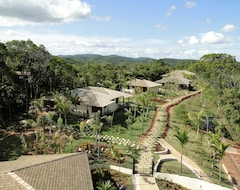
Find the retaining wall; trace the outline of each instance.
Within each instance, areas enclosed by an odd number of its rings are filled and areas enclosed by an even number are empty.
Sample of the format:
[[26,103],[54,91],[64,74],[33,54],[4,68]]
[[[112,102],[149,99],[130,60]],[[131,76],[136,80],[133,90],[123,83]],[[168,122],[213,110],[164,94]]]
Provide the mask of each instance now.
[[194,190],[230,190],[232,189],[228,188],[215,184],[205,181],[199,179],[182,176],[174,174],[162,173],[157,172],[153,174],[156,179],[161,179],[169,181],[171,181],[189,189]]

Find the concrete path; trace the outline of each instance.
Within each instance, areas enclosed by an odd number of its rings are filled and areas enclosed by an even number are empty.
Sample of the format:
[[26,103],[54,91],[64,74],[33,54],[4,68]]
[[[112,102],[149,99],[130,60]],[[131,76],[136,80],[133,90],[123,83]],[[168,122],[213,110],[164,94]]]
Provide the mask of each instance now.
[[146,176],[142,176],[139,174],[135,174],[133,178],[134,187],[136,187],[133,189],[138,190],[159,190],[159,189],[157,185],[154,177]]

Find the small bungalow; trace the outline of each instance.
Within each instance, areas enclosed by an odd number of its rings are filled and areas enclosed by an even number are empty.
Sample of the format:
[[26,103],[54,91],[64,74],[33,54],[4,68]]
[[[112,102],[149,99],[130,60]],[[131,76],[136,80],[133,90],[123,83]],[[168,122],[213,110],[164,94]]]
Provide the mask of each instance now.
[[182,88],[192,89],[191,82],[190,78],[196,74],[193,73],[188,71],[182,70],[176,70],[178,71],[173,71],[173,72],[162,75],[160,76],[163,78],[154,82],[161,84],[163,86],[167,84],[173,84],[177,85]]
[[[78,112],[82,112],[90,116],[100,110],[101,114],[102,115],[114,112],[115,111],[121,106],[121,102],[124,104],[126,98],[128,98],[132,96],[131,94],[125,93],[118,91],[106,88],[89,86],[89,87],[75,89],[71,91],[72,96],[77,96],[79,97],[80,105],[77,105],[76,110]],[[120,102],[121,97],[122,101]]]
[[0,189],[9,190],[15,189],[24,190],[44,190],[42,189],[51,190],[74,190],[78,189],[85,190],[93,190],[93,183],[88,158],[86,153],[72,153],[70,154],[63,154],[41,155],[27,155],[19,157],[17,160],[0,162]]
[[128,86],[128,88],[127,89],[123,89],[124,92],[128,92],[133,93],[138,89],[138,91],[143,92],[147,92],[145,91],[150,90],[155,93],[158,93],[159,88],[161,85],[155,82],[150,81],[145,79],[135,79],[127,82]]

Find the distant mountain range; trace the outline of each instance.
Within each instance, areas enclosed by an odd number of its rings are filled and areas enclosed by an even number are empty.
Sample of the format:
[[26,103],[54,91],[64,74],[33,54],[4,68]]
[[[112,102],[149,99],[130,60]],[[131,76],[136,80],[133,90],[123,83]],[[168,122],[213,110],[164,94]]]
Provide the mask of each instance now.
[[[98,63],[110,63],[115,65],[116,64],[123,64],[121,65],[128,64],[141,63],[143,64],[148,63],[152,63],[157,60],[160,60],[158,59],[156,59],[145,57],[134,58],[121,56],[115,55],[109,55],[105,56],[96,54],[78,54],[76,55],[59,55],[59,57],[61,57],[67,60],[72,63],[79,64],[83,64],[87,62]],[[159,59],[161,60],[166,63],[172,66],[184,62],[192,62],[197,60],[183,59],[177,59],[167,58],[163,58],[163,59]]]

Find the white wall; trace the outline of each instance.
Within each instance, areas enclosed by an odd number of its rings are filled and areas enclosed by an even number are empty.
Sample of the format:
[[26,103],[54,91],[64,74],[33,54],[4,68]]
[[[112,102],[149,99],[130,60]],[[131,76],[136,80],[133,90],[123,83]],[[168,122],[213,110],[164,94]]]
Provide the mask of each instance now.
[[106,112],[111,112],[111,113],[117,110],[118,108],[118,103],[117,105],[114,101],[113,103],[107,106],[103,111]]
[[[77,105],[77,111],[81,113],[87,113],[87,109],[90,116],[91,114],[92,116],[92,106],[81,104],[79,105]],[[109,105],[104,108],[102,108],[102,111],[103,113],[110,112],[110,113],[116,111],[118,108],[118,103],[117,105],[114,101],[113,103]],[[72,109],[75,110],[75,106],[73,105]]]
[[182,176],[173,174],[163,173],[156,172],[155,171],[154,176],[157,179],[161,179],[171,181],[180,185],[184,187],[188,188],[192,190],[231,190],[231,189],[215,184],[205,181],[198,179]]
[[[88,112],[91,116],[92,112],[92,107],[88,105],[80,104],[81,105],[77,105],[77,110],[78,112],[87,114],[87,109],[88,111]],[[72,108],[75,110],[75,107],[74,104]]]

